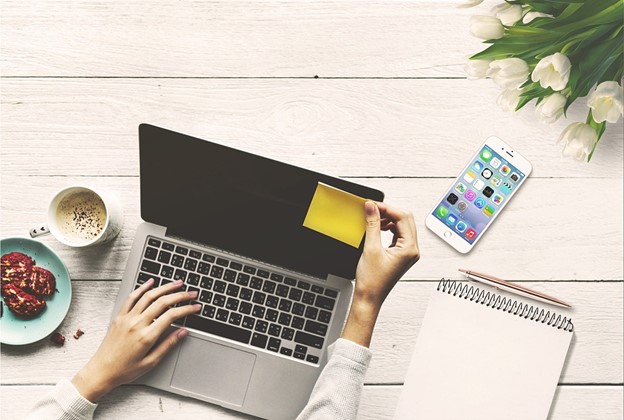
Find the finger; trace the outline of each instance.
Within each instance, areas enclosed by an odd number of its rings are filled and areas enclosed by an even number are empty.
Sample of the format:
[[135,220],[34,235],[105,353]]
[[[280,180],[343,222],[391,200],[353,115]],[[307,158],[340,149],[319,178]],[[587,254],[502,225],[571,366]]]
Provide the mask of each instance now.
[[364,250],[369,250],[371,251],[382,247],[381,246],[380,212],[375,203],[371,201],[367,201],[365,204],[365,210],[366,228]]
[[203,306],[200,304],[194,304],[192,305],[185,305],[170,309],[165,312],[161,315],[155,320],[150,328],[152,329],[156,337],[158,337],[175,321],[186,316],[199,312]]
[[396,225],[392,222],[389,223],[385,225],[382,225],[381,230],[384,231],[390,231],[396,235]]
[[128,313],[134,306],[139,299],[145,292],[151,288],[154,283],[154,279],[150,278],[143,284],[138,288],[131,292],[126,300],[122,306],[119,313],[122,314]]
[[161,316],[162,313],[168,308],[178,303],[188,301],[197,297],[197,291],[189,292],[181,291],[179,292],[166,295],[160,297],[151,304],[141,315],[144,324],[149,325],[154,320]]
[[409,245],[413,244],[416,240],[415,238],[416,234],[415,225],[411,214],[395,208],[384,203],[377,203],[381,216],[392,219],[396,227],[396,234],[397,238],[395,238],[397,243],[405,243]]
[[140,314],[156,300],[162,296],[172,292],[178,289],[182,286],[183,283],[180,279],[171,283],[156,288],[151,290],[144,294],[134,306],[131,311],[134,314]]
[[143,363],[146,367],[151,368],[157,365],[167,353],[173,349],[187,334],[188,336],[188,330],[184,329],[178,329],[169,334],[165,339],[161,342],[147,354],[143,361]]

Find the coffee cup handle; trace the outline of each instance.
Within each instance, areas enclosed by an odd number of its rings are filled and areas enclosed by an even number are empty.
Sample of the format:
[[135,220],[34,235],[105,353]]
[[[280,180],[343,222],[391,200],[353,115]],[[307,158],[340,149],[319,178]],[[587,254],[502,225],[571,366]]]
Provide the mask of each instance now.
[[29,233],[32,238],[45,235],[50,233],[49,229],[47,224],[40,224],[30,229]]

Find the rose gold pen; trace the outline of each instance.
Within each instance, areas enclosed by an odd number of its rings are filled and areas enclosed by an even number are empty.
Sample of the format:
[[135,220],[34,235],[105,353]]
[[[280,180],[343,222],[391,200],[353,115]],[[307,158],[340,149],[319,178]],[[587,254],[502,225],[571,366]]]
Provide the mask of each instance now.
[[463,269],[459,269],[459,271],[465,274],[467,278],[478,282],[492,286],[501,290],[510,292],[522,296],[543,302],[567,308],[572,308],[569,304],[551,296],[538,292],[532,290],[510,282],[494,277],[485,274]]

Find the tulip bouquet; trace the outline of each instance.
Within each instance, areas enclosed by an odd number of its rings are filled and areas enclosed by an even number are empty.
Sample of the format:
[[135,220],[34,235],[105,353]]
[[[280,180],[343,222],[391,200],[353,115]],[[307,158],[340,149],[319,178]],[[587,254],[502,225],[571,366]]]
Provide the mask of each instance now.
[[[540,120],[551,124],[561,117],[576,99],[586,97],[588,112],[586,122],[575,122],[568,126],[560,136],[558,143],[563,145],[563,154],[584,161],[590,160],[608,123],[615,123],[623,113],[623,89],[621,84],[624,68],[624,0],[508,0],[493,8],[489,16],[472,16],[471,21],[471,33],[491,46],[469,58],[466,70],[470,78],[489,77],[504,90],[497,101],[503,109],[517,111],[536,98],[536,111]],[[469,7],[479,5],[484,0],[470,0],[461,6]]]

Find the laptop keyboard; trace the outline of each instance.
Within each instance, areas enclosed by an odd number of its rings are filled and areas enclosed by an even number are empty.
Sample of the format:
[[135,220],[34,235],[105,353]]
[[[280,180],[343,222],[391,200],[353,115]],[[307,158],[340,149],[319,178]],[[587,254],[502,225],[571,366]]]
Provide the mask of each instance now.
[[200,303],[203,307],[198,314],[188,316],[175,322],[174,325],[183,326],[215,335],[292,358],[318,364],[337,298],[338,292],[332,289],[260,268],[246,262],[215,255],[148,236],[135,288],[151,278],[155,279],[154,287],[172,282],[179,279],[185,282],[180,290],[197,291],[199,296],[192,303]]

